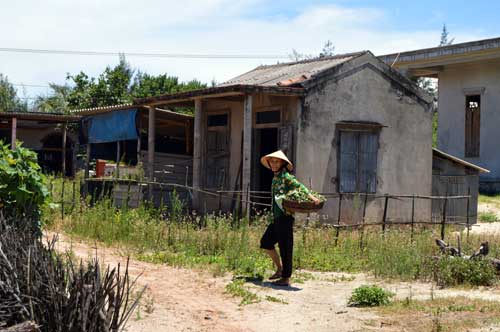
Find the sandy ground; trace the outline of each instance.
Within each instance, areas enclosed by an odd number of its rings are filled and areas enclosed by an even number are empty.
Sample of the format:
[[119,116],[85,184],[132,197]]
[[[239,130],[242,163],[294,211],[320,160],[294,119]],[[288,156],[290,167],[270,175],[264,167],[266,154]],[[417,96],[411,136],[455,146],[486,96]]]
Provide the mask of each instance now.
[[[347,306],[348,299],[353,289],[363,284],[378,284],[396,293],[398,298],[429,299],[432,293],[434,297],[447,296],[467,296],[472,298],[487,299],[500,301],[500,289],[479,288],[474,290],[439,290],[426,283],[383,282],[362,274],[353,275],[334,273],[309,273],[313,276],[303,283],[295,283],[289,289],[274,288],[268,283],[249,282],[245,284],[247,288],[256,293],[262,298],[261,302],[244,306],[239,305],[241,299],[232,297],[224,293],[225,286],[230,282],[232,276],[214,277],[206,272],[130,260],[130,274],[135,275],[142,274],[139,280],[139,285],[147,285],[148,289],[146,295],[141,302],[140,311],[132,316],[127,327],[127,331],[141,332],[152,331],[256,331],[319,331],[353,332],[358,331],[393,331],[390,326],[386,327],[384,320],[368,309],[351,308]],[[113,266],[119,263],[125,264],[126,258],[118,254],[119,250],[71,240],[60,234],[57,249],[61,251],[72,250],[76,256],[85,259],[97,256],[104,263]],[[266,300],[266,296],[271,296],[287,303],[282,303]],[[341,281],[340,276],[349,276],[349,280]],[[488,328],[477,332],[500,330]]]
[[[473,234],[488,234],[493,235],[500,236],[500,222],[486,223],[478,223],[472,227],[470,233]],[[500,209],[497,204],[479,203],[478,206],[478,213],[482,212],[495,213],[500,220]]]

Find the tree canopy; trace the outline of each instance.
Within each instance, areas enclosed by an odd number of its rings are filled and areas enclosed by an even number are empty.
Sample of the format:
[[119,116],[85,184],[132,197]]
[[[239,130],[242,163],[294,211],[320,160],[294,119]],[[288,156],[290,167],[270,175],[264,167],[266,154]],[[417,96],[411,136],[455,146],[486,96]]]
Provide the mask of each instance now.
[[23,103],[19,97],[18,97],[16,89],[14,87],[9,81],[7,77],[0,73],[0,112],[7,112],[11,111],[18,112],[27,111],[27,105],[24,101]]
[[66,78],[67,82],[65,85],[50,84],[51,92],[48,96],[39,96],[35,102],[34,108],[39,111],[52,112],[67,112],[71,109],[76,109],[108,106],[133,102],[133,99],[158,95],[193,90],[208,86],[197,80],[186,82],[180,82],[178,78],[167,74],[153,75],[133,69],[122,54],[118,64],[113,67],[109,66],[97,77],[91,77],[82,71],[76,75],[68,74]]

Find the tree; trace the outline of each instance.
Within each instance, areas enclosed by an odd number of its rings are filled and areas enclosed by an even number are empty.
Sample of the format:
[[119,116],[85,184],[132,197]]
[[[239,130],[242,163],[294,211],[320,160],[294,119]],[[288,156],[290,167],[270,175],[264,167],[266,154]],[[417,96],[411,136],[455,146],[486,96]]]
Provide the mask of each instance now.
[[126,60],[124,55],[120,55],[119,64],[112,68],[108,66],[97,80],[94,78],[90,78],[83,71],[76,75],[68,75],[67,80],[72,81],[74,86],[68,96],[68,106],[71,108],[87,108],[105,106],[127,103],[132,102],[132,97],[129,93],[129,89],[134,73],[134,71]]
[[49,86],[53,93],[45,96],[37,96],[33,106],[33,110],[40,112],[61,113],[67,113],[69,109],[68,104],[68,98],[72,90],[70,86],[66,84],[64,85],[60,85],[53,83],[49,83]]
[[125,56],[121,55],[118,64],[113,67],[109,66],[96,78],[88,75],[82,71],[75,75],[68,74],[66,78],[67,83],[63,85],[50,84],[51,94],[44,96],[38,96],[34,105],[34,109],[45,112],[61,112],[65,113],[72,109],[78,109],[108,106],[133,102],[134,98],[140,98],[154,96],[163,94],[180,92],[203,88],[208,86],[195,79],[187,82],[180,82],[178,77],[170,76],[166,74],[152,75],[133,69],[126,60]]
[[331,56],[335,55],[334,54],[335,47],[333,44],[330,40],[327,40],[324,45],[320,53],[316,56],[317,55],[307,54],[301,53],[295,49],[292,49],[292,54],[291,52],[288,56],[291,60],[296,62],[299,61],[312,59],[317,58],[321,58]]
[[443,24],[439,46],[441,47],[443,46],[447,46],[453,44],[455,38],[449,39],[449,33],[447,29],[446,24]]
[[9,112],[7,111],[18,112],[27,111],[27,104],[20,99],[17,94],[17,91],[9,81],[7,77],[0,73],[0,112]]
[[320,59],[322,57],[333,56],[334,54],[335,47],[333,44],[329,39],[324,45],[322,50],[320,54],[319,55]]

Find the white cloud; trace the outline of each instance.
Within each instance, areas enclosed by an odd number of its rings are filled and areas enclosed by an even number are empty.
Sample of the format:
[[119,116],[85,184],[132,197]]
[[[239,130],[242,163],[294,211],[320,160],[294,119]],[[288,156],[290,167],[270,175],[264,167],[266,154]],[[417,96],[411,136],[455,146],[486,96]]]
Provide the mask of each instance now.
[[[328,5],[304,6],[294,17],[280,12],[258,17],[255,12],[265,12],[266,0],[188,0],[178,1],[152,0],[140,2],[128,0],[79,0],[75,1],[59,0],[42,1],[24,0],[2,5],[0,16],[0,47],[34,48],[134,52],[238,54],[287,54],[294,48],[304,53],[317,54],[326,40],[332,40],[338,52],[348,52],[368,49],[376,54],[380,54],[434,46],[439,40],[440,30],[422,29],[418,31],[406,32],[390,27],[389,18],[383,10],[376,8],[351,8],[346,6]],[[70,56],[4,53],[0,51],[0,72],[7,74],[11,81],[38,84],[53,82],[63,83],[67,72],[76,73],[82,70],[91,75],[97,75],[109,64],[117,63],[117,58],[110,57]],[[134,67],[152,73],[167,73],[179,76],[183,81],[195,78],[208,82],[213,78],[221,82],[263,63],[276,62],[272,60],[217,59],[165,59],[128,57]],[[487,37],[483,32],[463,33],[454,31],[456,42]],[[27,88],[29,95],[45,89]]]

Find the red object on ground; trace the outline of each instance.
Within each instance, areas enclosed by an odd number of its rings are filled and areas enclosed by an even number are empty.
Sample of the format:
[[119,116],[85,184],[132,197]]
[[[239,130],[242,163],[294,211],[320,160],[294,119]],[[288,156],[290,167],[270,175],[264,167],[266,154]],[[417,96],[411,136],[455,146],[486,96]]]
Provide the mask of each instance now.
[[97,178],[102,177],[104,176],[106,161],[107,160],[103,160],[99,159],[96,162],[96,176]]

